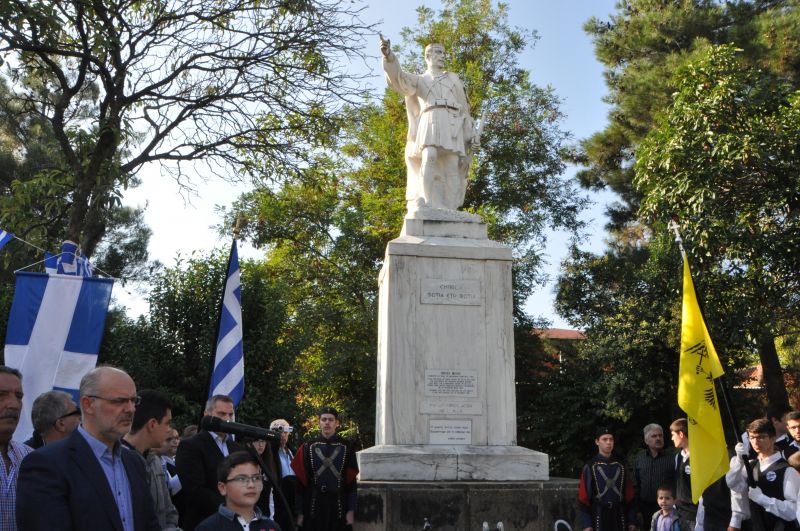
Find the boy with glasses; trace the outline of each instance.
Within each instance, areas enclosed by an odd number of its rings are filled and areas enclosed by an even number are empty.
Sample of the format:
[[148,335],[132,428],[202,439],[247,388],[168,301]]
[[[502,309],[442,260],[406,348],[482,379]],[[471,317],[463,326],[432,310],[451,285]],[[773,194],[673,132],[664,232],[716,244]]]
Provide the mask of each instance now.
[[759,518],[764,525],[764,529],[773,530],[797,530],[796,511],[798,492],[800,488],[800,476],[797,471],[790,467],[776,447],[776,429],[769,418],[753,420],[746,428],[750,444],[757,454],[757,459],[750,460],[755,485],[749,482],[747,472],[740,456],[746,456],[747,452],[742,443],[737,444],[736,451],[737,455],[732,458],[729,471],[726,475],[726,481],[731,490],[731,500],[733,515],[730,528],[741,529],[742,521],[751,518]]
[[256,505],[263,489],[264,478],[257,462],[247,451],[236,451],[223,460],[218,469],[218,490],[225,500],[216,513],[207,518],[197,526],[196,531],[280,531],[280,527],[272,520],[264,516]]

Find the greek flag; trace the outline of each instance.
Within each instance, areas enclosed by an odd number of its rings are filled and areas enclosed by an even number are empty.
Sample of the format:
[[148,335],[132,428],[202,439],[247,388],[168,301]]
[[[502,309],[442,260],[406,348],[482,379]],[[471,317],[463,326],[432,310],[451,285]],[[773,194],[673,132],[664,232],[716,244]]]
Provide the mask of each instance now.
[[78,276],[91,277],[93,273],[92,266],[88,258],[83,257],[76,254],[78,247],[74,242],[68,241],[63,241],[60,255],[53,255],[49,252],[45,252],[45,271],[49,274],[77,275]]
[[244,372],[240,274],[236,240],[232,244],[221,308],[213,368],[209,390],[209,397],[220,394],[229,396],[233,401],[235,407],[244,395]]
[[0,250],[10,241],[14,238],[14,235],[5,231],[1,229],[0,230]]
[[79,381],[84,374],[95,367],[102,337],[113,284],[113,280],[107,279],[25,272],[18,272],[8,324],[5,347],[5,364],[18,369],[23,373],[23,414],[14,435],[14,440],[25,441],[33,432],[30,417],[33,401],[43,392],[56,389],[71,393],[77,402]]

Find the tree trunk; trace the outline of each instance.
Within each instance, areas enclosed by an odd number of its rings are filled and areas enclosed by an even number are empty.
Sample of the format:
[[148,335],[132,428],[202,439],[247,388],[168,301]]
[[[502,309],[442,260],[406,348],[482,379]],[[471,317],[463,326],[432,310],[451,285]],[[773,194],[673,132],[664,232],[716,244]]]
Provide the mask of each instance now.
[[769,405],[789,404],[788,395],[784,384],[783,375],[773,335],[767,327],[763,327],[758,331],[757,346],[759,355],[763,371],[763,377],[766,388]]

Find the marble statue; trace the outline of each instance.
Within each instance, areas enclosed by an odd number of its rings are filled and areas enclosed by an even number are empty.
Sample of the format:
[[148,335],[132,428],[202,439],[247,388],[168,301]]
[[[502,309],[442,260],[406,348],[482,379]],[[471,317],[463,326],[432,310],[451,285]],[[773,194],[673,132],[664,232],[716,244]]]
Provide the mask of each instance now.
[[382,62],[387,84],[395,91],[405,96],[408,124],[408,131],[405,155],[407,170],[407,184],[406,197],[409,213],[422,209],[457,210],[463,203],[466,190],[466,183],[473,152],[478,147],[479,133],[475,128],[462,82],[456,74],[444,70],[445,49],[441,44],[429,44],[423,52],[427,68],[422,75],[409,73],[402,70],[395,55],[391,50],[390,41],[380,36],[380,47],[383,57]]

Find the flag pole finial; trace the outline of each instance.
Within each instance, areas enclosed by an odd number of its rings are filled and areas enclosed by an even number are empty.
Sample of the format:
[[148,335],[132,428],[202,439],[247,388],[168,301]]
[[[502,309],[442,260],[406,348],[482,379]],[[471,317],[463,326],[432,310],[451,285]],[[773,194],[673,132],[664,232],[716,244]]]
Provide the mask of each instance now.
[[668,224],[668,230],[673,232],[675,237],[674,241],[677,243],[682,254],[685,254],[682,237],[680,233],[680,226],[677,217],[673,217]]
[[232,231],[233,237],[236,241],[237,239],[238,241],[242,223],[242,219],[243,219],[241,214],[240,214],[238,215],[237,215],[235,223]]

